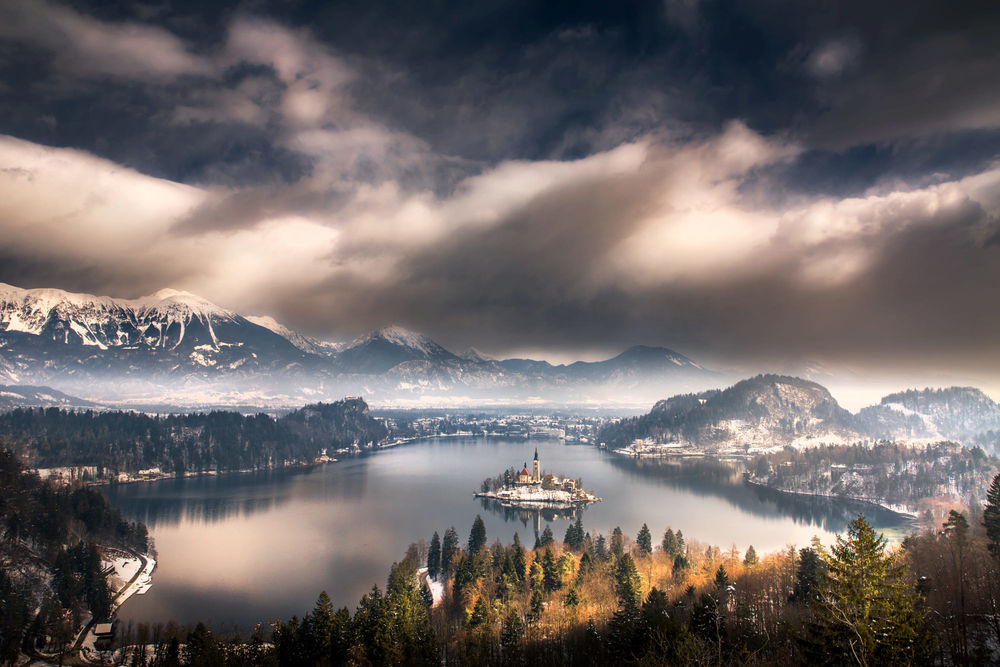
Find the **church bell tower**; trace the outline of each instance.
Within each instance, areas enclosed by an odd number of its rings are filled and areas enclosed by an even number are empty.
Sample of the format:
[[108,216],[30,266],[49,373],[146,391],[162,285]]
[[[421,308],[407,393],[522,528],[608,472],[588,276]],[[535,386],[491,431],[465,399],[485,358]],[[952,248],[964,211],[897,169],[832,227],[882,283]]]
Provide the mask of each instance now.
[[536,448],[533,461],[532,476],[534,482],[541,482],[540,465],[538,455],[537,448]]

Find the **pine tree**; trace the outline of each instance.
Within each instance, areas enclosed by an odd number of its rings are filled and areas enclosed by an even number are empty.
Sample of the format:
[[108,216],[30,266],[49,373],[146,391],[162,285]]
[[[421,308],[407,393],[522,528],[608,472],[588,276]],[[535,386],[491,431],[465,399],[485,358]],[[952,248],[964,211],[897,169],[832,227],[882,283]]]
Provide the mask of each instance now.
[[606,539],[603,534],[599,534],[594,544],[593,548],[594,556],[599,560],[604,560],[607,558],[608,554]]
[[579,594],[576,588],[570,588],[566,595],[564,599],[564,606],[574,608],[578,606],[580,602]]
[[796,573],[796,580],[790,602],[808,603],[813,598],[813,592],[818,586],[826,572],[826,565],[817,549],[806,547],[799,551],[798,565]]
[[747,550],[745,554],[744,563],[747,567],[752,567],[758,564],[759,560],[757,554],[753,545],[750,545]]
[[729,585],[730,581],[727,573],[723,565],[720,565],[716,572],[714,582],[717,589],[722,590],[726,589]]
[[331,653],[330,640],[334,625],[334,609],[330,598],[325,590],[320,593],[315,606],[308,620],[312,635],[310,645],[308,649],[314,660],[320,660]]
[[987,501],[983,511],[983,524],[986,529],[986,534],[988,542],[988,548],[990,552],[996,559],[1000,560],[1000,472],[993,479],[991,484],[987,492]]
[[550,592],[560,588],[562,584],[560,571],[553,553],[548,547],[545,551],[542,561],[543,585],[546,592]]
[[468,541],[468,554],[474,554],[481,550],[486,544],[487,539],[485,526],[481,516],[477,514],[472,527]]
[[838,535],[835,545],[826,557],[826,572],[812,599],[814,617],[810,624],[806,648],[812,661],[825,664],[859,664],[863,665],[920,664],[927,661],[929,641],[918,596],[905,581],[905,565],[885,553],[886,540],[860,515],[849,524],[847,538]]
[[334,616],[330,637],[330,653],[333,665],[346,664],[348,654],[354,641],[354,628],[350,612],[347,607],[341,607]]
[[530,609],[532,618],[535,620],[539,619],[544,609],[544,597],[541,588],[536,588],[533,592],[530,601]]
[[550,527],[546,525],[541,534],[536,540],[535,547],[536,550],[542,548],[552,545],[554,542],[554,537]]
[[568,526],[564,540],[564,544],[570,549],[577,552],[582,546],[584,541],[584,531],[582,523],[582,519],[579,515],[575,522]]
[[615,569],[615,590],[622,608],[638,607],[641,599],[641,580],[634,562],[629,554],[624,554],[618,559]]
[[644,522],[637,536],[637,544],[641,552],[645,555],[650,555],[652,551],[651,533],[647,525]]
[[672,529],[668,527],[664,534],[663,539],[661,543],[661,547],[664,553],[668,555],[670,558],[674,558],[678,553],[676,537]]
[[515,607],[509,606],[503,620],[501,632],[501,645],[505,664],[517,664],[518,660],[520,641],[524,631],[524,625],[520,616]]
[[480,596],[475,605],[472,613],[469,618],[469,626],[474,628],[484,625],[488,622],[489,610],[484,597]]
[[620,527],[616,526],[613,530],[611,538],[611,543],[610,548],[611,552],[616,558],[620,558],[624,551],[624,538],[623,533]]
[[223,652],[214,635],[203,623],[199,622],[195,628],[188,635],[184,651],[185,663],[194,667],[211,667],[224,663]]
[[527,567],[525,550],[522,546],[517,533],[515,533],[512,549],[512,562],[514,573],[518,581],[523,583],[525,580]]
[[440,570],[447,573],[450,569],[455,555],[458,551],[458,539],[457,532],[454,527],[449,527],[445,532],[442,545],[441,560],[441,565]]
[[441,568],[441,560],[442,556],[441,543],[438,533],[435,531],[432,537],[428,551],[427,558],[427,562],[428,574],[432,579],[436,579]]

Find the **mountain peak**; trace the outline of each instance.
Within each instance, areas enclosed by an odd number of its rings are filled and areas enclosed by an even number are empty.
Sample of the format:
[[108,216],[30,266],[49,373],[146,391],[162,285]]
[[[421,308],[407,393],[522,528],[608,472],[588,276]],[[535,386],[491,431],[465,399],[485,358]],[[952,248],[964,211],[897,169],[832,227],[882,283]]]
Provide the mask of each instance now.
[[496,359],[482,352],[476,348],[470,346],[458,356],[466,360],[479,363],[495,361]]
[[190,292],[169,288],[164,288],[151,295],[135,300],[134,304],[139,307],[152,308],[175,308],[198,315],[223,317],[234,317],[235,313],[225,309],[206,299]]
[[438,352],[443,348],[429,337],[397,325],[391,325],[376,330],[363,337],[358,343],[362,343],[377,340],[383,340],[394,345],[420,351],[426,354],[433,354]]

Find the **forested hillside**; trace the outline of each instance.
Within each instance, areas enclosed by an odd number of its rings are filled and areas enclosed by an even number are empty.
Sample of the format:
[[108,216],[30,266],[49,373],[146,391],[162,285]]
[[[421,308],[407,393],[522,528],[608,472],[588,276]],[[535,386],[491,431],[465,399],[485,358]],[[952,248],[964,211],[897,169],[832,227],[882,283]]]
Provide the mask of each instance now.
[[803,437],[828,435],[835,438],[841,435],[854,436],[853,416],[839,405],[826,389],[816,383],[792,377],[772,375],[761,375],[740,382],[726,389],[677,396],[657,402],[648,414],[607,424],[598,434],[598,440],[613,448],[625,447],[636,439],[649,438],[657,442],[679,442],[706,445],[737,444],[755,444],[759,446],[779,446]]
[[932,442],[950,440],[1000,454],[1000,406],[981,391],[971,387],[913,390],[887,395],[877,405],[866,407],[854,415],[842,408],[825,387],[800,378],[774,375],[758,375],[725,389],[676,396],[657,402],[647,414],[606,424],[599,433],[598,440],[613,449],[626,448],[639,439],[654,445],[673,443],[734,452],[742,448],[750,451],[773,450],[788,445],[844,444],[872,440],[892,440]]
[[336,403],[310,405],[278,419],[264,414],[246,416],[233,412],[215,412],[161,417],[132,412],[71,411],[60,409],[19,409],[0,415],[0,445],[18,452],[35,468],[50,468],[67,466],[95,468],[89,475],[100,478],[152,469],[177,474],[210,470],[228,471],[273,468],[291,463],[312,461],[325,450],[371,446],[385,439],[389,433],[383,423],[371,417],[366,403],[360,399],[347,399]]
[[11,661],[24,648],[46,635],[66,642],[87,612],[98,618],[105,618],[110,610],[111,599],[102,568],[98,545],[133,549],[141,553],[149,549],[146,527],[139,523],[126,522],[117,509],[112,508],[102,494],[95,489],[47,483],[26,469],[12,452],[0,450],[0,604],[0,661]]
[[892,443],[878,443],[871,446],[853,445],[820,446],[799,450],[789,448],[757,457],[749,466],[750,480],[768,487],[791,492],[850,498],[897,506],[915,512],[919,510],[921,500],[944,496],[952,497],[969,507],[982,503],[984,490],[997,471],[1000,461],[988,455],[980,448],[964,448],[956,443],[945,442],[923,447],[913,447]]

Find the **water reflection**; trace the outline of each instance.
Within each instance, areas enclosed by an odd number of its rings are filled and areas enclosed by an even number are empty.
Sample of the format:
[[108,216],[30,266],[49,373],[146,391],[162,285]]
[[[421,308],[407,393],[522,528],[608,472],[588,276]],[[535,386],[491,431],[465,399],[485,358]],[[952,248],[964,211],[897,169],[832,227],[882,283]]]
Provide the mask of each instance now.
[[[327,464],[323,466],[169,479],[158,481],[105,486],[105,493],[130,519],[139,520],[151,528],[183,522],[220,523],[260,512],[275,511],[293,499],[363,498],[366,491],[366,462],[361,458],[337,464]],[[339,465],[338,471],[346,474],[331,476],[324,474],[326,465]]]
[[[159,554],[152,590],[129,601],[120,613],[126,621],[193,623],[203,619],[221,626],[237,624],[245,628],[257,621],[302,614],[311,609],[320,590],[326,590],[336,605],[354,607],[374,583],[384,585],[390,565],[401,558],[409,544],[455,527],[463,543],[477,513],[483,516],[489,541],[511,542],[516,531],[526,538],[549,527],[559,539],[568,523],[581,516],[587,533],[608,535],[618,525],[632,538],[645,522],[657,538],[667,526],[682,530],[688,539],[721,546],[753,544],[760,554],[795,544],[803,547],[816,534],[828,544],[856,513],[857,508],[844,501],[788,496],[744,485],[739,465],[713,461],[670,461],[626,459],[591,447],[567,446],[556,440],[517,441],[499,438],[450,438],[419,442],[315,468],[131,484],[105,488],[110,500],[129,518],[143,520],[151,529]],[[578,509],[504,507],[495,501],[473,497],[483,479],[530,459],[537,447],[543,471],[583,479],[584,487],[604,500]],[[902,525],[898,517],[865,510],[880,530]]]
[[559,507],[529,509],[521,507],[514,507],[502,504],[498,500],[491,498],[478,498],[483,509],[502,518],[506,522],[520,522],[523,526],[532,528],[536,538],[540,535],[542,528],[542,522],[551,523],[557,520],[563,520],[574,521],[579,514],[581,517],[586,508],[585,506],[565,508]]
[[873,504],[846,499],[789,494],[746,483],[743,476],[744,466],[742,462],[707,459],[646,459],[627,457],[608,453],[607,457],[612,466],[631,476],[706,497],[711,496],[725,499],[743,512],[762,518],[789,518],[799,524],[815,526],[829,533],[839,532],[861,512],[876,525],[890,528],[905,528],[909,523],[907,519],[896,513]]

